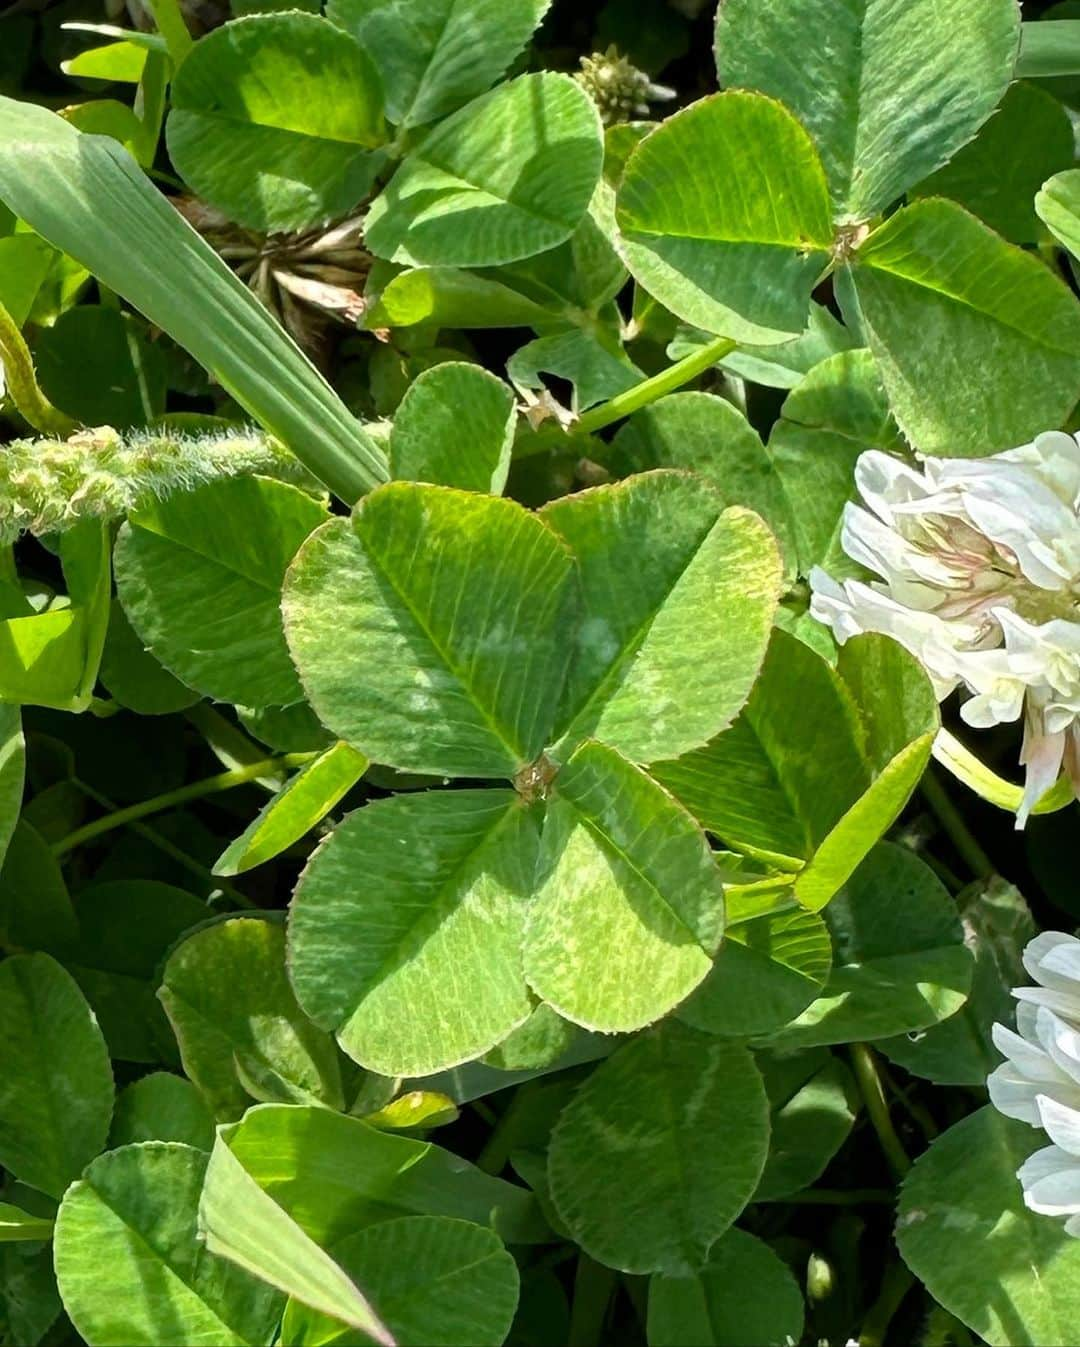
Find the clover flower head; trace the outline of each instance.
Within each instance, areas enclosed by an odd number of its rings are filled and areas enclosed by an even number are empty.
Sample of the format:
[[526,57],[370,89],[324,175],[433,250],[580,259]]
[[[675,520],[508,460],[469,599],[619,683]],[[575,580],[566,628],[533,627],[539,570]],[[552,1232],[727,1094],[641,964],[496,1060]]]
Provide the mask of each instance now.
[[968,693],[960,715],[975,728],[1023,720],[1024,737],[1021,760],[1026,769],[1025,793],[1017,818],[1018,828],[1064,767],[1080,795],[1080,446],[1075,436],[1051,431],[1018,448],[982,459],[921,458],[914,466],[884,452],[869,450],[857,462],[854,479],[863,503],[846,505],[840,538],[847,556],[878,578],[835,580],[818,567],[811,574],[811,614],[831,627],[840,643],[863,631],[889,634],[923,663],[941,700],[959,687]]
[[653,82],[645,72],[637,68],[612,45],[604,52],[596,52],[580,58],[580,70],[575,78],[595,101],[605,126],[650,118],[652,103],[670,101],[676,97],[676,90]]
[[992,1029],[994,1044],[1007,1060],[993,1071],[987,1081],[991,1102],[1002,1114],[1044,1130],[1052,1144],[1033,1153],[1017,1172],[1029,1210],[1065,1219],[1065,1232],[1080,1238],[1080,939],[1058,932],[1043,932],[1028,944],[1023,955],[1024,967],[1039,985],[1015,988],[1013,994],[1019,1001],[1016,1032],[996,1023]]

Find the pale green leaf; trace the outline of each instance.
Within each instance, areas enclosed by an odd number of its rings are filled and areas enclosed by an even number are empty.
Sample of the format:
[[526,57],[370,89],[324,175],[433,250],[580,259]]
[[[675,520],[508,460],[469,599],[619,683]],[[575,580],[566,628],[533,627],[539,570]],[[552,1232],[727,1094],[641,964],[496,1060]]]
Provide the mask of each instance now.
[[362,1294],[345,1273],[263,1188],[234,1155],[225,1132],[216,1138],[198,1203],[198,1230],[209,1252],[308,1305],[364,1332],[364,1341],[373,1340],[387,1347],[394,1347],[394,1342]]
[[684,998],[706,977],[723,931],[724,907],[721,880],[705,837],[689,815],[663,789],[614,750],[595,741],[586,741],[557,775],[555,799],[549,801],[542,837],[537,894],[532,904],[525,936],[524,971],[534,991],[566,1018],[582,1026],[610,1033],[637,1029],[663,1016]]
[[936,694],[924,669],[912,655],[892,639],[875,633],[863,634],[847,642],[839,654],[838,669],[864,722],[866,757],[873,773],[870,785],[836,822],[819,844],[812,859],[795,879],[794,894],[810,910],[821,910],[900,815],[925,770],[940,723]]
[[287,639],[308,698],[322,722],[373,760],[408,771],[450,775],[510,777],[535,758],[548,740],[569,650],[565,631],[575,615],[577,595],[570,554],[542,521],[511,501],[403,482],[391,484],[367,496],[350,520],[336,519],[317,531],[302,548],[287,578],[283,604]]
[[617,473],[658,468],[689,469],[705,477],[716,490],[724,505],[739,505],[754,510],[767,523],[783,547],[786,581],[794,575],[794,554],[792,510],[777,471],[755,430],[732,402],[700,391],[670,394],[635,414],[614,438],[611,465]]
[[281,1310],[278,1293],[207,1252],[197,1239],[196,1212],[208,1158],[206,1153],[180,1143],[149,1142],[125,1147],[99,1156],[65,1194],[55,1226],[55,1264],[65,1309],[81,1336],[96,1347],[171,1347],[180,1341],[187,1347],[260,1347],[271,1342]]
[[811,292],[827,266],[832,240],[828,195],[820,160],[808,134],[780,103],[753,93],[733,92],[708,97],[675,114],[642,142],[630,157],[618,194],[616,215],[623,256],[633,276],[652,296],[686,322],[745,344],[768,344],[801,334],[807,324]]
[[977,456],[1013,447],[1063,423],[1080,396],[1080,303],[1039,259],[1003,241],[954,202],[928,198],[898,211],[858,249],[853,275],[869,342],[900,428],[919,452],[953,457]]
[[85,614],[71,608],[62,608],[31,616],[0,620],[0,700],[8,703],[50,706],[61,709],[74,709],[84,668],[85,644]]
[[[363,1287],[398,1347],[499,1347],[506,1340],[518,1302],[519,1280],[517,1266],[494,1231],[463,1221],[434,1215],[398,1218],[350,1235],[333,1249],[335,1257],[357,1284]],[[342,1330],[342,1324],[292,1302],[287,1305],[282,1329],[284,1340],[296,1347],[362,1346],[368,1339]]]
[[0,97],[0,198],[41,236],[86,267],[193,355],[249,414],[292,449],[331,490],[350,502],[388,475],[381,452],[322,377],[256,298],[148,180],[128,154],[111,140],[83,135],[45,108]]
[[105,1042],[89,1007],[71,976],[47,954],[19,954],[0,962],[0,1163],[18,1180],[57,1199],[105,1144],[113,1108],[114,1086]]
[[789,1026],[769,1039],[785,1048],[868,1040],[926,1028],[959,1011],[971,987],[973,962],[958,914],[947,891],[928,866],[910,851],[892,843],[879,843],[823,911],[834,943],[833,967],[823,993]]
[[368,767],[367,758],[340,740],[299,770],[264,807],[248,827],[222,854],[214,866],[214,874],[229,876],[242,873],[276,857],[311,831],[358,781]]
[[116,549],[117,588],[128,618],[146,645],[171,673],[206,696],[250,706],[296,703],[303,696],[283,638],[279,598],[286,569],[303,540],[327,518],[325,508],[297,487],[263,478],[237,477],[217,481],[141,508],[121,530]]
[[677,1012],[681,1020],[707,1033],[740,1036],[759,1035],[781,1028],[802,1012],[822,992],[832,964],[832,948],[828,930],[822,918],[813,912],[783,911],[742,918],[738,894],[728,893],[728,922],[723,943],[706,980]]
[[795,879],[794,892],[800,903],[811,911],[821,911],[877,841],[884,835],[899,816],[919,781],[929,761],[934,735],[929,732],[903,748],[874,779],[868,789],[851,807],[822,841],[810,862]]
[[514,394],[506,384],[477,365],[450,361],[421,373],[410,386],[395,415],[389,443],[390,468],[394,478],[432,483],[497,495],[502,493],[508,473],[516,419]]
[[1038,216],[1074,257],[1080,259],[1080,169],[1071,169],[1065,172],[1059,173],[1044,184],[1035,199],[1035,208]]
[[387,116],[403,127],[419,127],[442,117],[492,86],[526,43],[548,8],[551,0],[328,0],[327,18],[355,36],[380,67],[386,88]]
[[702,1267],[710,1248],[747,1204],[760,1176],[768,1145],[768,1106],[762,1081],[749,1052],[741,1045],[707,1037],[677,1024],[666,1024],[632,1040],[594,1071],[563,1112],[552,1136],[547,1167],[552,1196],[559,1214],[583,1249],[597,1260],[622,1271],[688,1273]]
[[346,213],[368,192],[383,160],[377,149],[384,139],[382,82],[370,55],[352,38],[315,15],[291,13],[244,17],[215,29],[198,42],[178,70],[171,89],[172,110],[166,126],[169,154],[176,168],[194,192],[244,226],[269,233],[309,228]]
[[362,1116],[366,1123],[381,1130],[401,1131],[426,1130],[454,1122],[460,1117],[460,1111],[455,1103],[446,1095],[434,1091],[410,1090],[400,1095],[381,1108]]
[[412,266],[496,266],[555,247],[569,238],[584,217],[600,174],[603,150],[599,117],[588,95],[567,75],[543,72],[519,77],[466,105],[432,130],[402,164],[367,213],[365,232],[366,245],[378,256]]
[[68,76],[136,84],[141,80],[148,53],[144,47],[128,41],[118,41],[86,50],[71,59],[61,62],[61,70]]
[[43,239],[31,234],[17,234],[0,239],[0,300],[17,326],[21,329],[29,317],[32,306],[57,255]]
[[203,1091],[219,1119],[238,1117],[249,1101],[246,1081],[271,1078],[287,1099],[317,1099],[332,1107],[343,1107],[339,1066],[332,1040],[302,1015],[285,973],[285,936],[281,926],[257,917],[234,917],[195,932],[174,949],[165,965],[159,996],[176,1034],[186,1074]]
[[107,628],[111,584],[108,528],[97,520],[84,520],[60,538],[60,557],[70,593],[70,606],[59,605],[32,616],[16,616],[0,621],[0,702],[40,705],[71,711],[84,711],[89,704],[96,680]]
[[[328,1249],[350,1233],[393,1216],[422,1214],[455,1217],[491,1227],[508,1243],[538,1243],[551,1238],[531,1192],[485,1173],[458,1156],[431,1143],[379,1130],[362,1121],[322,1108],[262,1104],[251,1109],[240,1124],[220,1130],[219,1137],[256,1184],[317,1244]],[[231,1216],[226,1203],[221,1218]],[[251,1237],[258,1238],[257,1224]]]
[[1026,1209],[1016,1171],[1046,1140],[1042,1133],[985,1107],[944,1132],[917,1161],[902,1189],[895,1238],[904,1260],[936,1300],[993,1347],[1032,1347],[1071,1340],[1080,1317],[1080,1242],[1066,1234],[1061,1221]]
[[292,904],[289,929],[289,974],[300,1003],[318,1024],[336,1033],[343,1050],[366,1068],[391,1076],[422,1076],[471,1060],[496,1045],[529,1016],[531,1005],[521,968],[521,943],[536,862],[537,823],[513,792],[494,789],[406,794],[371,803],[350,815],[318,849],[302,876]]
[[741,1347],[788,1347],[802,1338],[804,1309],[799,1287],[787,1265],[766,1243],[741,1230],[731,1229],[713,1246],[701,1271],[681,1276],[656,1275],[650,1280],[647,1323],[649,1347]]
[[573,658],[557,721],[563,754],[588,735],[609,743],[634,760],[646,763],[702,745],[730,723],[746,700],[764,657],[780,583],[780,561],[772,535],[757,516],[740,508],[723,510],[721,498],[706,482],[684,473],[655,472],[558,500],[543,508],[543,518],[566,540],[579,562],[584,594],[584,619],[573,643]]
[[871,784],[863,749],[863,735],[856,706],[837,671],[802,642],[784,632],[774,631],[764,665],[745,708],[732,727],[703,748],[653,767],[653,775],[679,798],[701,824],[730,848],[784,859],[786,869],[794,868],[791,862],[809,859],[839,818]]
[[717,18],[716,47],[718,72],[724,85],[759,89],[786,104],[812,135],[824,161],[837,217],[861,220],[880,212],[905,190],[951,158],[991,114],[1012,80],[1020,33],[1019,6],[1012,0],[951,0],[948,6],[926,0],[724,0]]
[[579,1028],[563,1018],[550,1006],[542,1002],[535,1006],[527,1019],[494,1049],[483,1057],[484,1063],[503,1071],[533,1071],[545,1069],[560,1061],[580,1034]]
[[423,323],[450,328],[492,328],[541,326],[552,321],[552,315],[538,303],[501,282],[472,272],[450,267],[430,267],[402,271],[392,278],[371,302],[364,316],[364,325],[370,329],[407,327]]

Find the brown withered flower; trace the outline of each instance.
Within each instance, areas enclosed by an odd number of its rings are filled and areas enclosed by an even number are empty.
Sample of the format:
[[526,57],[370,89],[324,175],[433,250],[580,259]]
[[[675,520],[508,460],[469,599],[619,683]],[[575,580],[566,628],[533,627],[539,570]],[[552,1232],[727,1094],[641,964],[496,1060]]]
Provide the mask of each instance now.
[[354,329],[365,311],[363,288],[373,259],[361,244],[362,216],[353,215],[333,225],[295,233],[263,234],[236,224],[215,208],[192,196],[173,198],[174,205],[317,362],[325,360],[336,323]]

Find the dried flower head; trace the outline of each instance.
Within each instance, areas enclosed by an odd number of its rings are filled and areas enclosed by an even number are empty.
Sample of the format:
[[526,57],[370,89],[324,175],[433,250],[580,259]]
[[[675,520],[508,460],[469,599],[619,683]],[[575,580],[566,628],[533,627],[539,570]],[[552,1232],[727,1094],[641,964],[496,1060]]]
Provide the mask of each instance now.
[[1064,767],[1080,794],[1080,448],[1075,437],[1053,431],[1020,448],[982,459],[923,459],[916,468],[878,450],[862,454],[856,466],[856,484],[866,507],[849,502],[843,516],[842,545],[849,556],[881,578],[869,583],[849,579],[839,584],[819,568],[811,574],[813,615],[830,626],[841,643],[860,631],[885,632],[921,660],[942,699],[959,686],[969,693],[960,713],[971,726],[986,727],[1023,718],[1026,783],[1018,827]]
[[647,119],[652,115],[651,103],[670,101],[676,97],[676,90],[653,82],[646,73],[635,67],[611,45],[605,52],[580,57],[581,71],[574,77],[596,102],[604,126],[636,120]]
[[355,327],[366,309],[363,290],[373,258],[361,245],[362,217],[353,216],[333,226],[292,234],[261,234],[233,223],[221,212],[192,196],[173,199],[176,207],[311,355],[324,355],[332,323]]

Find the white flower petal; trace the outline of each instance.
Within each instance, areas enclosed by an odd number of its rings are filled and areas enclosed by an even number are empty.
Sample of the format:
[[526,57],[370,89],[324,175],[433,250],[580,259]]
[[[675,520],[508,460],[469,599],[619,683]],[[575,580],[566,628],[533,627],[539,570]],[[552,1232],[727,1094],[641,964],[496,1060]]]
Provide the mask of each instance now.
[[1055,931],[1044,931],[1035,936],[1025,947],[1022,956],[1023,967],[1033,979],[1046,988],[1075,995],[1080,1009],[1080,979],[1060,972],[1057,967],[1047,967],[1048,957],[1058,951],[1080,951],[1080,939],[1067,933]]
[[1080,1167],[1080,1112],[1044,1095],[1040,1094],[1036,1100],[1042,1125],[1053,1143],[1071,1156],[1075,1157]]

